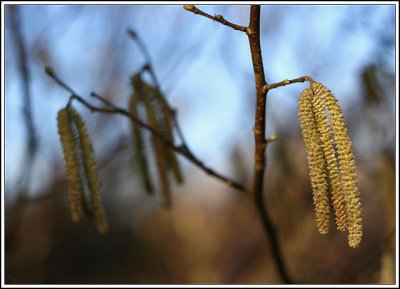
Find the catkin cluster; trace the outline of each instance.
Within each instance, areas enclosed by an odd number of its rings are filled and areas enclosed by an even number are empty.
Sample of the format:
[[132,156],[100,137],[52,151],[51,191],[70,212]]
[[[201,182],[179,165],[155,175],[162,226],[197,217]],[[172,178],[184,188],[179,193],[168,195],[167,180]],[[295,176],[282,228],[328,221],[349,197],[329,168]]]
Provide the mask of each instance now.
[[[164,138],[173,144],[173,121],[171,113],[164,97],[158,89],[143,81],[140,74],[134,74],[131,80],[133,91],[130,98],[129,107],[129,111],[131,115],[138,119],[144,119],[147,124],[154,129],[162,134]],[[169,176],[169,172],[172,172],[177,182],[182,183],[183,177],[178,160],[174,151],[166,145],[164,141],[158,137],[152,134],[150,137],[150,141],[164,198],[164,207],[171,207],[171,197]],[[133,145],[136,159],[140,169],[147,193],[153,193],[153,183],[151,179],[149,165],[149,156],[146,150],[146,141],[144,129],[134,122],[132,122]]]
[[302,132],[306,148],[309,172],[312,187],[317,227],[320,233],[324,234],[328,233],[330,212],[331,206],[334,210],[336,227],[341,231],[348,231],[348,241],[350,247],[357,247],[361,241],[362,233],[361,205],[357,183],[355,164],[351,143],[342,112],[338,102],[330,91],[318,82],[311,82],[311,87],[304,90],[301,94],[298,107],[298,113]]
[[108,224],[102,201],[101,188],[96,162],[94,156],[92,144],[83,121],[79,114],[74,110],[72,106],[68,106],[59,111],[57,117],[58,131],[62,146],[64,156],[68,186],[69,204],[73,220],[77,222],[80,220],[84,212],[93,217],[97,228],[100,233],[105,233],[108,229]]

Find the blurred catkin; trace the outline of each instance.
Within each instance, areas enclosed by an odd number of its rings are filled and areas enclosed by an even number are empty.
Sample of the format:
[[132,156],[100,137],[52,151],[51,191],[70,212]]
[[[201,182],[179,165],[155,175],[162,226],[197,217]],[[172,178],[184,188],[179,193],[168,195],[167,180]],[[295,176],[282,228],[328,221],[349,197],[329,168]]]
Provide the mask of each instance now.
[[[141,118],[151,127],[158,132],[168,142],[173,143],[173,115],[165,98],[161,93],[159,89],[143,81],[140,73],[132,75],[131,82],[133,90],[129,104],[129,110],[131,114],[137,118]],[[166,145],[165,141],[154,135],[150,135],[150,141],[158,174],[161,189],[163,193],[165,207],[171,207],[171,193],[169,176],[169,172],[173,173],[177,182],[182,184],[183,180],[183,175],[175,152],[170,147]],[[142,171],[142,176],[146,185],[147,191],[153,187],[150,178],[150,173],[148,163],[149,158],[145,149],[145,140],[141,130],[133,121],[133,134],[135,154],[140,157],[137,158]],[[138,116],[141,111],[142,115]]]
[[91,206],[94,218],[97,228],[100,233],[104,233],[107,232],[108,228],[107,220],[103,206],[103,203],[101,190],[100,179],[98,173],[96,161],[94,156],[92,143],[89,136],[85,125],[82,119],[78,113],[70,106],[68,109],[73,121],[76,126],[77,131],[80,145],[82,153],[82,161],[84,172],[90,192]]
[[[136,161],[139,165],[145,187],[147,193],[152,194],[153,192],[153,186],[152,181],[150,175],[148,160],[147,156],[145,152],[145,142],[143,133],[143,129],[136,123],[132,122],[132,132],[134,153]],[[129,111],[132,116],[139,118],[139,110],[138,112],[140,98],[140,94],[136,91],[131,94],[129,105]]]
[[85,184],[90,192],[91,206],[91,210],[93,214],[97,228],[100,233],[105,233],[108,229],[107,218],[103,207],[100,180],[98,174],[96,162],[94,156],[92,144],[84,123],[79,114],[70,105],[65,108],[60,110],[57,117],[58,125],[58,130],[63,150],[66,168],[69,191],[69,203],[72,214],[73,221],[79,221],[82,214],[85,203],[84,196],[84,192]]
[[308,164],[313,191],[313,196],[318,230],[323,234],[327,233],[329,225],[329,195],[330,195],[335,214],[335,221],[338,230],[343,231],[348,230],[349,234],[348,239],[350,247],[357,247],[361,241],[362,232],[361,204],[357,184],[357,178],[355,170],[355,163],[351,143],[341,108],[332,93],[321,84],[317,82],[312,82],[311,87],[302,92],[299,100],[298,111],[302,132],[306,147]]
[[81,200],[83,191],[83,186],[81,177],[78,156],[78,150],[72,125],[73,125],[68,109],[64,108],[59,111],[57,117],[58,132],[62,147],[65,164],[66,174],[68,185],[68,193],[69,205],[73,221],[78,222],[82,215],[83,208]]

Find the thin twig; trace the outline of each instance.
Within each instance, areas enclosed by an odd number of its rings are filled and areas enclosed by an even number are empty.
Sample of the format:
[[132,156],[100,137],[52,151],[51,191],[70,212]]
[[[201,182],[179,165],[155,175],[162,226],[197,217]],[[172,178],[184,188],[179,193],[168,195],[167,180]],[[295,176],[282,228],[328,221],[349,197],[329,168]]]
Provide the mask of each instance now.
[[183,156],[209,175],[214,177],[225,183],[229,186],[249,195],[249,191],[241,184],[236,181],[222,175],[208,167],[193,154],[186,144],[178,146],[174,145],[172,142],[165,138],[165,136],[157,130],[132,115],[126,110],[113,104],[98,94],[94,92],[90,94],[100,100],[108,106],[108,108],[94,106],[76,93],[73,89],[60,79],[50,67],[46,67],[45,72],[58,84],[63,88],[72,94],[70,100],[76,100],[88,108],[91,112],[95,112],[111,114],[119,114],[125,116],[143,128],[148,130],[155,136],[161,139],[163,142],[177,153]]
[[185,9],[195,14],[198,14],[205,17],[218,22],[224,25],[232,28],[239,31],[245,32],[247,31],[247,27],[238,25],[230,22],[225,19],[224,18],[222,15],[217,15],[213,16],[199,9],[194,5],[190,5],[186,4],[188,5],[184,5],[184,9]]
[[266,92],[269,91],[269,90],[284,86],[289,85],[295,83],[304,82],[306,81],[313,82],[313,81],[312,77],[308,76],[304,76],[302,77],[301,77],[289,80],[287,79],[277,83],[270,84],[266,84],[263,89],[265,93]]
[[146,61],[146,65],[144,65],[143,70],[147,70],[150,74],[157,89],[161,88],[160,87],[158,80],[154,71],[149,52],[145,44],[139,36],[134,30],[130,29],[129,28],[128,33],[128,34],[135,42],[138,46],[141,52],[144,56]]

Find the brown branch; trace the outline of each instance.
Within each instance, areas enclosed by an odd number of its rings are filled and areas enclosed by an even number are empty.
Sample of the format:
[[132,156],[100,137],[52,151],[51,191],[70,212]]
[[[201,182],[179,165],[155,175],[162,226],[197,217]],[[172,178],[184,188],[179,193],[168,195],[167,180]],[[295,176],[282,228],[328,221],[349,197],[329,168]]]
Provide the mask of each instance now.
[[92,112],[96,112],[110,114],[119,114],[129,118],[129,119],[150,132],[155,136],[161,139],[163,142],[177,153],[183,156],[202,170],[209,175],[214,177],[223,182],[229,186],[249,195],[249,191],[241,184],[231,179],[220,174],[207,166],[195,156],[185,143],[179,146],[174,145],[172,142],[165,138],[165,136],[157,130],[132,115],[126,110],[113,104],[95,92],[91,92],[91,96],[95,97],[107,105],[108,108],[94,106],[76,93],[73,89],[60,79],[50,67],[46,67],[45,72],[58,84],[63,88],[72,94],[69,102],[76,100],[85,106]]
[[269,90],[284,86],[295,83],[306,82],[304,81],[314,82],[314,80],[309,76],[305,76],[301,77],[289,80],[287,79],[277,83],[270,84],[266,84],[263,88],[264,92],[268,92]]
[[259,29],[260,25],[260,5],[251,5],[250,20],[247,35],[248,35],[254,73],[256,90],[256,107],[254,131],[255,145],[255,169],[253,191],[255,195],[263,191],[263,184],[265,164],[265,151],[266,147],[265,132],[265,117],[266,91],[263,89],[266,84],[261,53]]
[[280,86],[287,85],[288,81],[269,86],[265,79],[260,42],[260,5],[252,5],[250,12],[250,21],[248,27],[239,26],[235,24],[228,22],[220,15],[212,16],[198,9],[193,5],[184,5],[184,9],[219,22],[232,28],[246,33],[249,40],[255,80],[256,92],[256,109],[254,130],[255,148],[254,182],[252,192],[264,229],[269,239],[274,259],[281,277],[285,283],[293,283],[287,272],[279,245],[277,234],[264,202],[263,190],[264,176],[266,169],[266,162],[265,153],[267,146],[272,140],[266,140],[265,136],[266,118],[265,112],[266,106],[266,99],[269,89],[275,88]]
[[195,14],[197,14],[205,17],[218,22],[224,25],[232,28],[239,31],[245,32],[247,31],[247,27],[238,25],[230,22],[224,19],[222,15],[217,15],[213,16],[207,13],[206,13],[199,9],[194,5],[188,5],[188,4],[183,6],[184,8],[185,9]]
[[265,231],[268,235],[273,255],[280,275],[285,283],[292,283],[283,260],[282,254],[279,245],[277,234],[272,221],[265,204],[263,191],[264,177],[266,166],[266,159],[265,154],[267,143],[265,137],[266,117],[265,113],[266,103],[266,99],[268,91],[268,85],[265,79],[260,42],[260,5],[252,5],[250,11],[250,22],[247,31],[252,58],[256,90],[256,109],[254,130],[255,146],[255,159],[254,176],[253,193],[255,198],[255,202],[262,221],[263,226]]

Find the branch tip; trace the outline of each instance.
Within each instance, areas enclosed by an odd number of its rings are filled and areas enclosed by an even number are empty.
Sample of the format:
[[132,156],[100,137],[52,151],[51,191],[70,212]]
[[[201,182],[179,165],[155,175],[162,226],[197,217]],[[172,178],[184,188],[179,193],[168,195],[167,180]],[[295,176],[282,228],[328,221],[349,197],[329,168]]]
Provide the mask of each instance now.
[[132,38],[136,38],[137,37],[137,33],[132,29],[128,29],[127,31],[128,35],[132,37]]
[[186,4],[182,6],[184,7],[183,8],[188,11],[193,12],[197,9],[196,8],[195,5],[187,4]]
[[55,77],[55,73],[52,67],[48,66],[46,66],[44,70],[46,74],[47,74],[52,77]]

